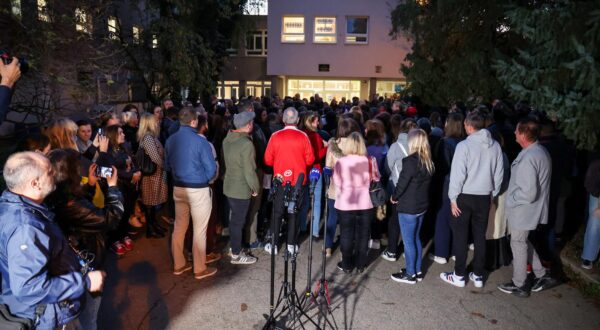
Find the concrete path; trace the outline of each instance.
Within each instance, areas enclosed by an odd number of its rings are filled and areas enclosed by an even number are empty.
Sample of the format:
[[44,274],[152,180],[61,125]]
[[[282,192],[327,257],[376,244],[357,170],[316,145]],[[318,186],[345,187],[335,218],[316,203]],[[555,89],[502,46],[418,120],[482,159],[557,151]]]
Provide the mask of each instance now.
[[[424,261],[425,280],[415,285],[402,284],[391,281],[389,276],[403,265],[403,259],[393,263],[373,256],[373,261],[363,275],[345,275],[334,266],[340,258],[339,249],[327,263],[327,277],[330,281],[333,316],[339,329],[494,329],[600,329],[600,309],[582,296],[578,290],[565,284],[541,293],[533,293],[529,299],[521,299],[499,292],[495,287],[511,278],[511,267],[506,267],[491,274],[483,289],[476,289],[470,284],[461,289],[442,283],[438,273],[452,269],[452,262],[446,265],[431,264],[429,260]],[[231,265],[227,256],[217,263],[219,271],[215,277],[198,281],[189,272],[179,276],[173,276],[168,238],[149,240],[142,238],[137,240],[135,250],[119,260],[111,255],[108,261],[108,280],[99,317],[100,329],[262,329],[269,306],[270,257],[261,250],[255,253],[259,260],[255,265]],[[299,259],[297,287],[300,294],[306,286],[308,246],[306,241],[301,247]],[[313,284],[320,276],[321,252],[320,241],[314,252],[313,269]],[[280,254],[277,258],[277,291],[282,277],[283,259]],[[305,324],[306,329],[315,329],[313,325]],[[315,315],[317,309],[312,309],[308,314]]]

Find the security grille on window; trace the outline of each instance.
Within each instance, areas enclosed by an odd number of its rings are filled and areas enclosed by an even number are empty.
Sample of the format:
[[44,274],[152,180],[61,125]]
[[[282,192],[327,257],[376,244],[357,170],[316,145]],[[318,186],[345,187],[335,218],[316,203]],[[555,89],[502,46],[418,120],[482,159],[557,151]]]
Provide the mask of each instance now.
[[38,18],[38,20],[45,22],[50,22],[50,17],[46,0],[37,0]]
[[259,31],[254,31],[250,32],[247,36],[246,45],[246,55],[265,56],[267,55],[267,47],[266,40],[267,42],[266,30]]
[[154,49],[158,48],[158,40],[157,35],[153,34],[155,35],[152,35],[152,48]]
[[117,40],[118,38],[118,29],[117,20],[116,18],[111,16],[112,17],[109,17],[107,21],[108,23],[108,35],[110,39]]
[[76,8],[75,11],[76,31],[82,32],[87,34],[91,34],[92,30],[92,20],[91,16],[87,14],[86,10],[81,8]]
[[351,44],[368,44],[368,17],[347,17],[346,32],[346,37],[345,42]]
[[336,17],[315,17],[314,30],[314,43],[337,43],[336,32]]
[[305,41],[304,28],[304,17],[292,16],[283,17],[282,28],[282,34],[281,41],[284,43],[302,43]]
[[133,43],[135,44],[139,44],[141,39],[141,34],[142,30],[141,28],[137,26],[133,26],[132,29]]

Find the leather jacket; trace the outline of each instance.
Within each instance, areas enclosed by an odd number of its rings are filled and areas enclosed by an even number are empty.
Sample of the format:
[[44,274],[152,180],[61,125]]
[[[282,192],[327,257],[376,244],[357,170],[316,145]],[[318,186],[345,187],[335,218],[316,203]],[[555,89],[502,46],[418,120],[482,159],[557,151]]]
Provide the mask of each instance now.
[[51,204],[59,224],[72,245],[78,250],[90,252],[94,254],[94,259],[91,264],[94,269],[102,269],[106,255],[106,236],[107,232],[116,229],[124,211],[123,204],[123,196],[117,187],[109,187],[104,199],[105,208],[98,208],[92,202],[94,187],[86,184],[85,191],[85,196],[80,197],[72,196],[65,196],[66,194],[56,191],[54,196],[49,196],[48,203]]

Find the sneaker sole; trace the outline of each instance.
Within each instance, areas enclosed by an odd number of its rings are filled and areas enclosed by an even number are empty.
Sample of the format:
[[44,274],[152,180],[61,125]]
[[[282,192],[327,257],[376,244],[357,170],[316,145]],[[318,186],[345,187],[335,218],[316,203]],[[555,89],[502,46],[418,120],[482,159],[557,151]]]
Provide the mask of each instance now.
[[382,253],[381,257],[385,260],[392,262],[398,261],[397,260],[396,258],[392,258],[384,255]]
[[200,275],[194,275],[194,278],[198,280],[213,276],[214,275],[218,272],[215,270],[214,272],[206,274]]
[[256,260],[250,262],[246,262],[234,261],[232,259],[231,264],[242,265],[247,265],[256,263]]
[[205,260],[207,261],[204,263],[209,264],[219,261],[220,260],[221,260],[222,257],[220,255],[220,257],[209,260]]
[[176,271],[173,272],[173,275],[181,275],[186,272],[191,270],[192,268],[190,265],[189,269],[187,266],[186,268],[182,270]]
[[410,281],[402,279],[398,279],[392,276],[390,276],[391,279],[396,282],[401,283],[409,284],[413,285],[417,283],[416,279],[415,281]]
[[435,256],[430,256],[429,259],[434,262],[438,264],[441,264],[442,265],[447,263],[447,260],[443,258],[440,258],[443,260],[437,260]]
[[522,298],[526,298],[529,297],[529,294],[527,294],[515,293],[515,292],[500,288],[499,286],[498,289],[498,290],[504,293],[506,293],[512,295],[516,297]]

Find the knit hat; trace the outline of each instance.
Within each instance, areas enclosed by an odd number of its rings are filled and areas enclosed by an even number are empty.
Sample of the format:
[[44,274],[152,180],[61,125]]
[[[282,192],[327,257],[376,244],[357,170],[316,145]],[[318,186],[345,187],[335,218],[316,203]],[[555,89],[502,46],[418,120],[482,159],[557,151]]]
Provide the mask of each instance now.
[[242,112],[234,115],[233,122],[234,125],[236,129],[240,129],[246,125],[255,118],[255,113],[253,112]]

